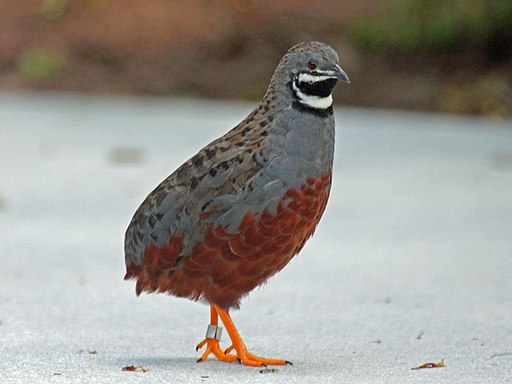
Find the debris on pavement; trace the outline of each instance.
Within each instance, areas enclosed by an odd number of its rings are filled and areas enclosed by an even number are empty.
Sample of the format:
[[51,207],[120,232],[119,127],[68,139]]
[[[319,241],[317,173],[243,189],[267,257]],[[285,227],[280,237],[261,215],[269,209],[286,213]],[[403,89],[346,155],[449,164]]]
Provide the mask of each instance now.
[[444,359],[437,363],[430,363],[432,362],[425,363],[419,366],[411,368],[411,370],[416,370],[432,368],[444,368],[445,366]]
[[265,369],[261,369],[259,372],[263,374],[272,373],[280,372],[278,368],[263,368]]
[[122,371],[136,371],[140,369],[144,374],[150,370],[148,369],[143,366],[137,366],[131,365],[129,366],[124,366],[122,369]]

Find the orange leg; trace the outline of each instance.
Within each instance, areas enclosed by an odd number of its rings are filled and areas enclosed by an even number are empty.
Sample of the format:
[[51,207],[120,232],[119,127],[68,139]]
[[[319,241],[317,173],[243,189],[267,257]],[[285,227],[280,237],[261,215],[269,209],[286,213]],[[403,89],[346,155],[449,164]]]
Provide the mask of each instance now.
[[[212,353],[221,361],[232,361],[237,360],[243,364],[250,366],[283,365],[292,363],[285,360],[275,359],[269,359],[256,356],[248,352],[246,347],[239,334],[227,310],[212,304],[211,308],[212,320],[211,324],[218,325],[218,316],[220,317],[233,344],[224,352],[215,351],[214,348],[220,349],[218,344],[218,340],[213,340],[216,341],[215,347],[210,347],[209,343],[207,349],[199,361],[204,361],[209,354]],[[199,344],[197,348],[201,347],[211,339],[207,339]],[[237,354],[229,354],[234,349]],[[210,348],[211,351],[207,350]]]
[[[210,317],[211,317],[209,330],[205,339],[196,346],[196,351],[206,345],[206,349],[201,358],[196,361],[201,362],[205,360],[209,355],[213,353],[215,357],[221,361],[230,362],[236,361],[239,359],[234,355],[225,353],[220,347],[219,343],[220,335],[218,332],[218,315],[216,309],[211,305],[211,312]],[[210,331],[210,326],[213,334],[209,335]]]

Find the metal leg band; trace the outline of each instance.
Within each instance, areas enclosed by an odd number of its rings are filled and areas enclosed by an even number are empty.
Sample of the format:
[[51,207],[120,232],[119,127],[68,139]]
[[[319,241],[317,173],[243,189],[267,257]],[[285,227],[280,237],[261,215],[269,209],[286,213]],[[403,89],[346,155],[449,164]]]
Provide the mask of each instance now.
[[223,328],[212,324],[209,324],[206,332],[206,336],[205,337],[209,339],[214,339],[220,341],[221,339],[222,332]]

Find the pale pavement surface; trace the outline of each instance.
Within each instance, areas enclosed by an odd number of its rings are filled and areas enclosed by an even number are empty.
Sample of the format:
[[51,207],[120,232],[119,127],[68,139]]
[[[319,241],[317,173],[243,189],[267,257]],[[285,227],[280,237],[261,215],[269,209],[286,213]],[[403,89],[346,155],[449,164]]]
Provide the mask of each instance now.
[[[0,95],[0,383],[508,383],[512,382],[512,122],[423,114],[416,114],[336,108],[337,136],[333,189],[330,202],[314,237],[288,267],[243,302],[242,309],[232,315],[252,353],[291,360],[295,365],[268,371],[210,360],[198,365],[195,344],[202,340],[208,321],[209,309],[201,304],[162,295],[135,296],[133,282],[124,282],[123,237],[126,226],[139,203],[168,174],[207,143],[232,127],[249,112],[251,104],[164,99],[102,98],[46,94]],[[443,359],[447,367],[413,371],[414,366]],[[123,365],[145,366],[149,372],[122,372]]]

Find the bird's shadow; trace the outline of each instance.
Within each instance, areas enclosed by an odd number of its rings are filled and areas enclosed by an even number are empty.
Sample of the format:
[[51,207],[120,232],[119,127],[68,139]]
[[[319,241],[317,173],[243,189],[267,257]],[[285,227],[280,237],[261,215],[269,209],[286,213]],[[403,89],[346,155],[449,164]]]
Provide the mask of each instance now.
[[175,357],[153,356],[125,356],[116,359],[119,366],[142,366],[147,369],[170,370],[175,371],[181,369],[185,369],[188,371],[196,369],[200,370],[207,369],[212,372],[219,371],[244,369],[248,368],[241,364],[221,362],[213,358],[207,360],[203,362],[197,362],[198,358],[190,357]]
[[125,366],[134,365],[134,366],[155,367],[168,369],[172,368],[192,366],[196,364],[196,359],[192,357],[177,357],[155,356],[130,356],[129,355],[116,358],[118,364]]

